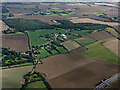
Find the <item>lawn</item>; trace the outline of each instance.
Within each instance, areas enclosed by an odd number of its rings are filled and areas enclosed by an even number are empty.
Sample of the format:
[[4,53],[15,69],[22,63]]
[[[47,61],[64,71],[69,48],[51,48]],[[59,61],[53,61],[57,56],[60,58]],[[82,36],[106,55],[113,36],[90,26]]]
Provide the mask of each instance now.
[[113,63],[114,64],[118,64],[118,56],[117,56],[112,52],[104,46],[99,42],[94,42],[96,43],[91,44],[85,47],[88,48],[88,51],[87,51],[83,53],[82,54],[87,57],[90,58],[101,60],[107,61]]
[[62,54],[69,52],[67,50],[61,47],[56,47],[56,48],[60,53],[64,53]]
[[45,85],[43,81],[35,81],[37,82],[33,82],[29,83],[27,87],[25,88],[45,88],[45,90],[48,90]]
[[32,68],[32,66],[27,66],[23,67],[13,68],[7,69],[3,69],[2,72],[2,84],[3,82],[2,87],[5,88],[21,88],[22,84],[23,83],[24,83],[23,79],[23,75],[25,75],[25,73],[29,72]]

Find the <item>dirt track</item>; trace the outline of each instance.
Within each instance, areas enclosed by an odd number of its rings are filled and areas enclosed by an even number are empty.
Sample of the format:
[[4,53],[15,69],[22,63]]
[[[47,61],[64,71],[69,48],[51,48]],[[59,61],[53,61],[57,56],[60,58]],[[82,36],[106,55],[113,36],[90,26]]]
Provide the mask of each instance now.
[[2,35],[2,46],[6,48],[11,48],[9,49],[14,50],[18,52],[24,52],[28,50],[29,50],[28,43],[28,38],[26,34],[16,34],[12,35]]

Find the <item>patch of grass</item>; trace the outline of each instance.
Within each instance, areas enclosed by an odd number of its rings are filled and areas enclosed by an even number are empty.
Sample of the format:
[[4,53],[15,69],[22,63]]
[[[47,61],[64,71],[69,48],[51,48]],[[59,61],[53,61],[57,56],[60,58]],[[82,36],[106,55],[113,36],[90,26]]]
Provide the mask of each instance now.
[[88,51],[87,51],[83,53],[82,54],[87,57],[90,58],[101,60],[107,61],[113,63],[114,64],[118,64],[118,56],[117,56],[103,45],[102,46],[101,42],[97,41],[99,42],[96,42],[85,47],[88,48]]
[[47,89],[43,81],[35,81],[37,82],[32,82],[28,84],[26,88],[45,88],[45,90],[47,90]]
[[94,16],[98,16],[98,17],[103,15],[105,14],[100,13],[102,14],[97,14]]
[[78,39],[75,39],[77,42],[83,46],[85,46],[89,44],[93,43],[97,40],[95,40],[91,38],[86,35],[82,35],[82,37]]
[[56,48],[60,53],[64,53],[62,54],[69,52],[67,50],[61,47],[56,47]]
[[40,51],[39,49],[40,55],[38,55],[38,58],[42,58],[41,59],[45,58],[49,56],[51,56],[51,54],[47,51],[45,49],[41,49]]

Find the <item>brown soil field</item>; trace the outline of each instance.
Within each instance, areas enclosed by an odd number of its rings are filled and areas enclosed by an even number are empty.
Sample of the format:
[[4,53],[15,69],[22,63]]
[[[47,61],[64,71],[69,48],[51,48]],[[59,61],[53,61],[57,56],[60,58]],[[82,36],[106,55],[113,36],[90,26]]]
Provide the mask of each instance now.
[[62,45],[69,51],[73,50],[81,46],[76,42],[71,40],[67,40],[69,41],[66,41],[60,44]]
[[102,40],[110,38],[113,38],[113,36],[107,32],[105,31],[98,31],[100,32],[95,32],[91,34],[87,34],[88,36],[96,40]]
[[120,57],[120,53],[119,55],[120,49],[119,50],[120,46],[120,40],[116,39],[114,40],[108,41],[102,44],[109,49],[115,54]]
[[79,19],[71,20],[71,22],[76,23],[93,23],[104,24],[112,26],[118,26],[118,23],[109,22],[105,22],[99,21],[93,19],[87,18],[81,18],[83,19]]
[[6,48],[11,48],[9,49],[14,50],[18,52],[24,52],[28,50],[29,50],[28,40],[28,36],[25,34],[15,34],[11,35],[2,35],[2,46]]
[[103,61],[93,59],[89,59],[79,54],[82,52],[86,51],[86,49],[82,47],[79,48],[72,51],[68,54],[61,55],[57,55],[49,57],[43,60],[43,64],[39,65],[41,64],[37,65],[37,66],[35,70],[42,73],[46,73],[46,78],[50,84],[52,88],[93,88],[96,84],[100,82],[100,80],[107,78],[112,75],[116,74],[118,72],[118,68],[117,65],[114,65],[110,63]]

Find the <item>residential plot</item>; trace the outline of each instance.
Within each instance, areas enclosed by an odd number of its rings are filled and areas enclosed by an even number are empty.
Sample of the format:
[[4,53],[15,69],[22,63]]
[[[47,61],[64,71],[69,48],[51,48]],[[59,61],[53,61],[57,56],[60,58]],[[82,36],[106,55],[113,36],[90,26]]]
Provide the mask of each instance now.
[[96,40],[102,40],[110,38],[113,38],[113,36],[107,32],[105,31],[98,31],[100,32],[95,32],[91,34],[87,34],[88,36]]
[[66,41],[60,44],[62,45],[69,51],[73,50],[81,46],[76,42],[72,40],[67,40],[69,41]]
[[93,19],[87,18],[83,18],[79,19],[71,20],[71,22],[76,23],[93,23],[104,24],[112,26],[118,26],[118,23],[111,22],[107,22],[99,21]]
[[28,50],[29,50],[28,40],[28,36],[25,34],[14,34],[6,35],[8,34],[4,35],[6,34],[2,35],[2,46],[6,48],[11,48],[9,49],[14,50],[18,52],[24,52]]
[[107,48],[110,49],[113,53],[120,57],[120,53],[119,55],[120,49],[118,48],[120,48],[119,44],[120,46],[120,40],[116,39],[114,40],[108,41],[102,44]]
[[33,66],[26,66],[24,67],[15,68],[7,69],[2,69],[2,71],[0,69],[0,74],[2,72],[2,87],[5,88],[21,88],[21,87],[24,82],[23,75],[24,75],[28,72],[31,71],[32,67]]

